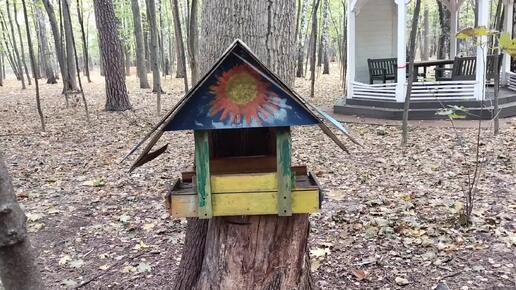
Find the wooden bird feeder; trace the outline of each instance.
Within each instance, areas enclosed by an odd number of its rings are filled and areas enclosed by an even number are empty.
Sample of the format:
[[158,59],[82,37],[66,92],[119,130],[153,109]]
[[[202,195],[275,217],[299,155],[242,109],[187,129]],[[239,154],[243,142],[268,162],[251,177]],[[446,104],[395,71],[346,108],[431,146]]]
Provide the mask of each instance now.
[[292,166],[290,126],[319,125],[343,150],[347,149],[321,120],[326,119],[345,132],[341,124],[309,104],[289,88],[261,63],[245,44],[238,39],[224,53],[212,68],[163,119],[132,152],[157,130],[155,135],[133,166],[131,170],[153,159],[165,151],[167,145],[153,152],[148,153],[164,131],[193,130],[195,147],[195,171],[182,172],[182,178],[176,181],[167,195],[167,203],[170,214],[175,217],[189,217],[210,218],[215,216],[255,215],[274,214],[285,216],[300,213],[314,213],[320,208],[322,196],[320,187],[315,177],[303,166]]

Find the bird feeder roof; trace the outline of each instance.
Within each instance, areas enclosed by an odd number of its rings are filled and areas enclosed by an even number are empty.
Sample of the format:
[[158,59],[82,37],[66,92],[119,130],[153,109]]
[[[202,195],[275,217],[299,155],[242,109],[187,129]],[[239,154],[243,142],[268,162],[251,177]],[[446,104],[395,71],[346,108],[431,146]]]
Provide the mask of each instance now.
[[208,130],[271,127],[283,127],[318,124],[323,131],[327,135],[343,149],[347,151],[344,145],[323,122],[323,119],[329,121],[356,143],[347,133],[341,123],[335,120],[302,98],[286,85],[259,60],[241,40],[235,40],[206,74],[164,117],[126,157],[130,155],[154,133],[153,137],[133,166],[131,170],[155,158],[166,150],[166,145],[154,152],[149,153],[164,131],[187,130]]

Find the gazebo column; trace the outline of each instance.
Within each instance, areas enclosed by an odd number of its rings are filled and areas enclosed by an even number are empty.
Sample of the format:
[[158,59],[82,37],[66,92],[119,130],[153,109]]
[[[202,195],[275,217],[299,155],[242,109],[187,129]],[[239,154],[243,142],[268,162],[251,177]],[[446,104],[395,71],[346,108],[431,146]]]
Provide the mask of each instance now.
[[[512,32],[513,28],[513,18],[514,0],[504,0],[505,10],[504,9],[505,17],[503,32],[508,32],[511,37],[514,37]],[[503,55],[503,59],[501,75],[501,83],[505,85],[508,79],[508,74],[511,70],[511,58],[509,54],[505,53]]]
[[[480,45],[477,48],[476,69],[476,73],[475,96],[476,100],[481,100],[485,98],[485,69],[487,54],[487,36],[482,36],[479,40]],[[478,0],[479,7],[477,7],[478,13],[478,26],[489,27],[489,0]]]
[[405,88],[406,80],[406,16],[406,0],[395,0],[398,9],[397,10],[398,13],[397,18],[397,74],[396,97],[396,102],[405,102],[406,86]]
[[356,5],[356,1],[348,0],[347,21],[347,53],[346,84],[347,95],[346,98],[349,99],[353,98],[353,83],[355,80],[355,48],[356,18],[356,14],[354,5]]
[[450,58],[454,58],[456,56],[457,52],[457,40],[456,36],[458,27],[458,14],[460,5],[457,0],[450,0],[449,6],[451,18],[450,16]]

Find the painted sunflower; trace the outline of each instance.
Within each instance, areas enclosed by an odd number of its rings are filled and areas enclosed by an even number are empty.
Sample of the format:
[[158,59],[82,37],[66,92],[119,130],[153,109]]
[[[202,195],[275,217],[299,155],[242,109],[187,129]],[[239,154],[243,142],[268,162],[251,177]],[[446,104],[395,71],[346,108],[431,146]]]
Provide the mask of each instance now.
[[262,81],[258,73],[245,63],[234,67],[224,72],[218,77],[215,85],[210,86],[210,93],[214,95],[214,99],[211,105],[209,112],[211,117],[215,117],[221,111],[220,121],[224,122],[228,119],[230,123],[239,124],[244,120],[250,125],[253,120],[259,125],[279,110],[277,97],[274,92],[269,91],[269,84]]

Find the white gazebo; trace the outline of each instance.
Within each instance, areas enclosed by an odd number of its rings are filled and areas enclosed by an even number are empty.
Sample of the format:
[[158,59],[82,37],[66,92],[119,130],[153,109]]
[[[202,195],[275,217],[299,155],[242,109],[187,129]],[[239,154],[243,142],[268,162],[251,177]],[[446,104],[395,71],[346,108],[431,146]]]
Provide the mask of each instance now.
[[[348,45],[347,56],[347,75],[346,83],[348,100],[354,98],[387,101],[401,103],[405,102],[406,86],[406,50],[408,38],[407,29],[407,4],[411,1],[403,0],[348,0],[347,19],[347,41]],[[424,101],[439,100],[474,100],[479,101],[485,99],[485,81],[484,76],[487,54],[487,50],[479,47],[476,54],[476,80],[458,80],[414,82],[411,99]],[[396,80],[392,82],[373,84],[369,83],[368,59],[377,58],[397,58],[396,73]],[[455,57],[457,50],[457,41],[455,37],[458,27],[458,17],[463,0],[440,0],[451,12],[450,26],[451,30],[451,58]],[[489,27],[490,0],[478,0],[478,17],[477,22],[479,26]],[[505,10],[504,30],[512,32],[513,22],[513,6],[514,0],[504,0]],[[510,58],[506,55],[503,60],[502,73],[502,80],[516,84],[516,75],[510,72]],[[486,43],[487,38],[483,36],[482,43]]]

